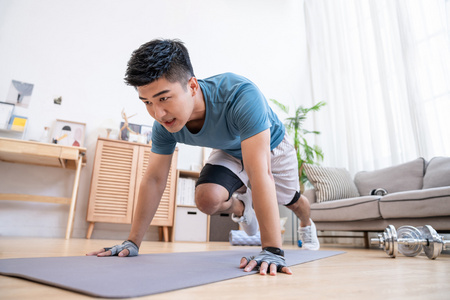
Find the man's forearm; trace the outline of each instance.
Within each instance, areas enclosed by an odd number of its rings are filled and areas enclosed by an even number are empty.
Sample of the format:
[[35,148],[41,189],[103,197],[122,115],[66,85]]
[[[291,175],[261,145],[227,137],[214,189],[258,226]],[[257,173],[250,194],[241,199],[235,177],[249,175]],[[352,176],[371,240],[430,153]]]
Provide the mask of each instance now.
[[276,194],[275,185],[271,172],[270,135],[270,130],[268,129],[245,140],[241,144],[242,148],[243,162],[251,183],[252,197],[254,208],[260,228],[262,247],[274,247],[281,248],[282,244],[278,205]]
[[269,174],[261,174],[253,178],[250,179],[252,187],[252,197],[254,205],[254,209],[257,217],[260,228],[262,247],[274,247],[281,248],[282,246],[280,221],[279,220],[279,211],[276,196],[275,183]]
[[140,186],[138,197],[138,202],[135,210],[133,219],[132,226],[128,239],[132,241],[137,245],[140,246],[143,238],[155,214],[158,207],[164,190],[165,184],[158,184],[155,180],[145,181],[143,180]]

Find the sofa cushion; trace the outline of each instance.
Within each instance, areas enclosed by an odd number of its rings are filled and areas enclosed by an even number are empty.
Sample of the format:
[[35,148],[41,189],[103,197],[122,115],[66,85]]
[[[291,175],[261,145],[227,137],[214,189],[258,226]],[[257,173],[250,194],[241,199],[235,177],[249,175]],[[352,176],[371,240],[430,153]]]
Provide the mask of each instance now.
[[316,201],[320,203],[321,202],[354,197],[359,197],[358,191],[353,181],[349,172],[344,168],[335,168],[316,166],[308,164],[304,164],[305,172],[309,181],[312,183],[316,191]]
[[381,188],[385,189],[388,193],[392,193],[404,191],[422,189],[423,181],[425,160],[421,158],[416,159],[416,160],[398,165],[382,169],[368,172],[364,171],[360,172],[355,175],[355,183],[359,191],[360,195],[369,195],[373,189]]
[[303,192],[303,196],[307,198],[310,204],[315,203],[316,201],[315,189],[308,189]]
[[389,194],[380,199],[380,212],[383,218],[387,219],[394,218],[419,218],[441,216],[450,216],[450,187],[440,187],[428,189],[402,192]]
[[378,202],[381,196],[367,196],[363,197],[359,197],[348,199],[344,199],[333,201],[329,201],[321,203],[315,203],[311,204],[311,217],[313,220],[318,222],[323,221],[327,222],[369,220],[382,218],[380,216]]
[[423,189],[438,187],[450,186],[450,157],[435,157],[431,159],[426,168],[425,174],[423,182]]

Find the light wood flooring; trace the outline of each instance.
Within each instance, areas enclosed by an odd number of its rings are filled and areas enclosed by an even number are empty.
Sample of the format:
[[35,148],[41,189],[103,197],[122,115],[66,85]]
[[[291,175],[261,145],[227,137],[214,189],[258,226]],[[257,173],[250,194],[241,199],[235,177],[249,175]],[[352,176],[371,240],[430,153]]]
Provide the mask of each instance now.
[[[135,299],[241,299],[245,300],[258,299],[422,299],[450,299],[450,254],[443,254],[433,261],[424,256],[412,257],[399,256],[395,259],[389,258],[383,250],[322,245],[323,250],[344,250],[345,254],[303,264],[292,267],[294,275],[262,276],[257,274],[196,287]],[[0,259],[12,258],[69,256],[78,256],[90,251],[122,242],[108,240],[21,238],[0,237]],[[0,299],[44,299],[48,300],[95,299],[87,296],[17,278],[0,276]],[[141,253],[204,251],[224,250],[234,248],[225,242],[197,243],[182,243],[144,242],[141,247]],[[299,249],[292,245],[285,245],[284,249]],[[235,264],[239,263],[238,256]]]

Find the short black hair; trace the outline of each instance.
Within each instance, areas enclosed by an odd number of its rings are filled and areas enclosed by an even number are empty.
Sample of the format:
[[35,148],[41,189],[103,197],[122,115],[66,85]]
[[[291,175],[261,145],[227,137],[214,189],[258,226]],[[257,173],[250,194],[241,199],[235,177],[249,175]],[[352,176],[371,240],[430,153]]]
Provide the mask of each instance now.
[[193,69],[189,57],[188,51],[181,40],[156,39],[140,46],[132,55],[128,62],[125,79],[126,84],[136,87],[149,84],[163,77],[170,82],[180,82],[184,88],[187,83],[194,75]]

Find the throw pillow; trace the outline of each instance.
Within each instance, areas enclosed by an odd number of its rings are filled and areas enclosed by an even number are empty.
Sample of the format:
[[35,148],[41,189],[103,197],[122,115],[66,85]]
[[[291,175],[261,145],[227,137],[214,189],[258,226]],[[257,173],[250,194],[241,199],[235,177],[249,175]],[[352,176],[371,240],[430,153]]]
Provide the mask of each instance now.
[[438,187],[450,186],[450,157],[435,157],[431,159],[426,168],[425,175],[423,181],[423,189],[433,188]]
[[422,189],[425,166],[425,161],[422,157],[406,163],[405,163],[377,170],[373,171],[363,171],[356,173],[354,180],[360,194],[363,196],[369,195],[373,189],[383,188],[389,193],[393,193],[412,190],[418,190]]
[[304,164],[305,172],[308,179],[314,187],[316,191],[316,201],[320,203],[321,202],[355,197],[359,196],[358,190],[351,177],[349,171],[344,168],[336,168],[316,166],[308,164]]

